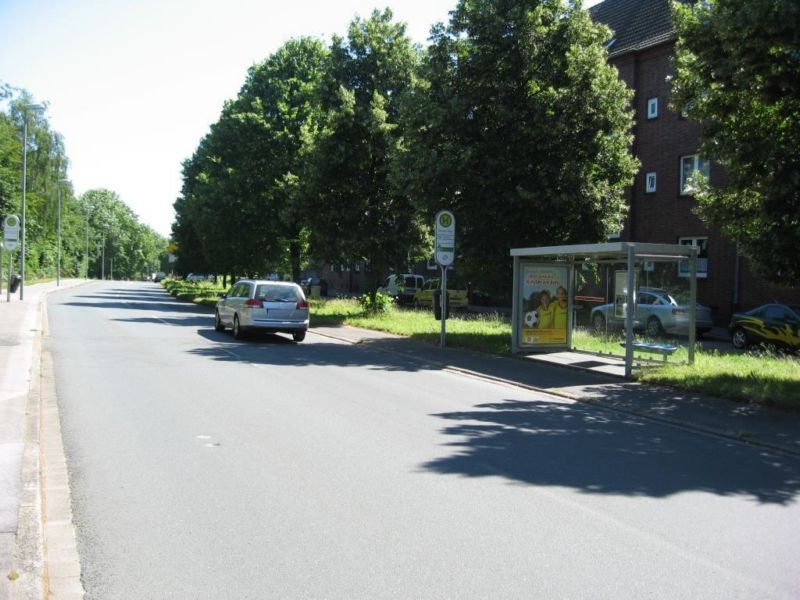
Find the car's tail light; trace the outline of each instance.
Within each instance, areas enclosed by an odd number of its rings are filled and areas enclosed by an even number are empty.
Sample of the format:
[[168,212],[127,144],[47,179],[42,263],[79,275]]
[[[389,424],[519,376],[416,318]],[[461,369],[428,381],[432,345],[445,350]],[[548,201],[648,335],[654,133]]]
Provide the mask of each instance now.
[[244,306],[247,308],[261,308],[263,307],[262,302],[261,300],[257,299],[249,299],[245,301]]
[[296,309],[307,309],[309,308],[309,304],[306,299],[302,299],[297,301],[296,305]]

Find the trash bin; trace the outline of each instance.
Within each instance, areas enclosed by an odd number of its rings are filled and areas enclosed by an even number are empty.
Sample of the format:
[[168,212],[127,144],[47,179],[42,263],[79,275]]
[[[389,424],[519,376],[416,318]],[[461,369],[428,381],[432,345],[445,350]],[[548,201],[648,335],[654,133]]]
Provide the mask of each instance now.
[[319,285],[311,285],[309,289],[310,289],[310,297],[312,298],[319,299],[321,295],[321,286]]
[[[438,291],[436,291],[433,296],[433,306],[434,316],[436,320],[442,320],[441,293]],[[446,320],[450,317],[450,312],[449,291],[445,295],[445,302],[444,319]]]
[[20,284],[22,280],[19,274],[13,274],[9,282],[9,289],[11,293],[16,293],[19,288]]

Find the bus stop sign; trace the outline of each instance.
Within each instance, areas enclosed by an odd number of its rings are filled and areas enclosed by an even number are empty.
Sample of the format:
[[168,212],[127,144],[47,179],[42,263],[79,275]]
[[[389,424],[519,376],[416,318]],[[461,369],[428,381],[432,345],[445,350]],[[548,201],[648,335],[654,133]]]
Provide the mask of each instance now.
[[7,250],[15,250],[19,242],[20,220],[16,215],[8,215],[3,220],[3,247]]
[[435,261],[439,266],[446,267],[453,264],[455,252],[455,218],[452,212],[444,210],[438,212],[435,218]]

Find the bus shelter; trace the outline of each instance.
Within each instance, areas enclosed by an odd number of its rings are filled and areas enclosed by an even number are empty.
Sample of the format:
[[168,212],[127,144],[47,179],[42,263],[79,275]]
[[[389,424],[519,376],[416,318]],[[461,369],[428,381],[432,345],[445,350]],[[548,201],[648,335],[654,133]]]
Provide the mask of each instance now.
[[689,293],[688,362],[693,365],[696,328],[698,250],[695,246],[628,242],[611,243],[572,245],[512,249],[513,267],[512,320],[512,352],[518,354],[557,351],[571,348],[575,314],[573,303],[576,291],[575,270],[587,262],[623,264],[625,269],[615,274],[615,305],[622,311],[625,327],[625,377],[631,377],[634,354],[637,344],[633,341],[635,311],[626,308],[636,306],[636,269],[645,262],[654,263],[668,262],[677,263],[688,262]]

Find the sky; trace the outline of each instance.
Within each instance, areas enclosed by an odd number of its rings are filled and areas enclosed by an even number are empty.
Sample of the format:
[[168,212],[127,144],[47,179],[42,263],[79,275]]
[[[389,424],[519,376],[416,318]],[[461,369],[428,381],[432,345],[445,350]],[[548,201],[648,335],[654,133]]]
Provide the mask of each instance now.
[[375,8],[391,7],[396,20],[406,22],[411,40],[425,46],[431,25],[447,19],[457,0],[158,0],[0,0],[0,81],[28,91],[36,102],[44,103],[50,128],[63,136],[69,164],[68,176],[77,195],[96,187],[115,191],[143,222],[168,237],[174,217],[173,204],[181,189],[181,163],[192,155],[203,137],[217,120],[225,100],[234,98],[243,84],[249,67],[266,59],[286,41],[297,36],[315,36],[328,43],[332,34],[344,35],[354,16],[368,17]]

